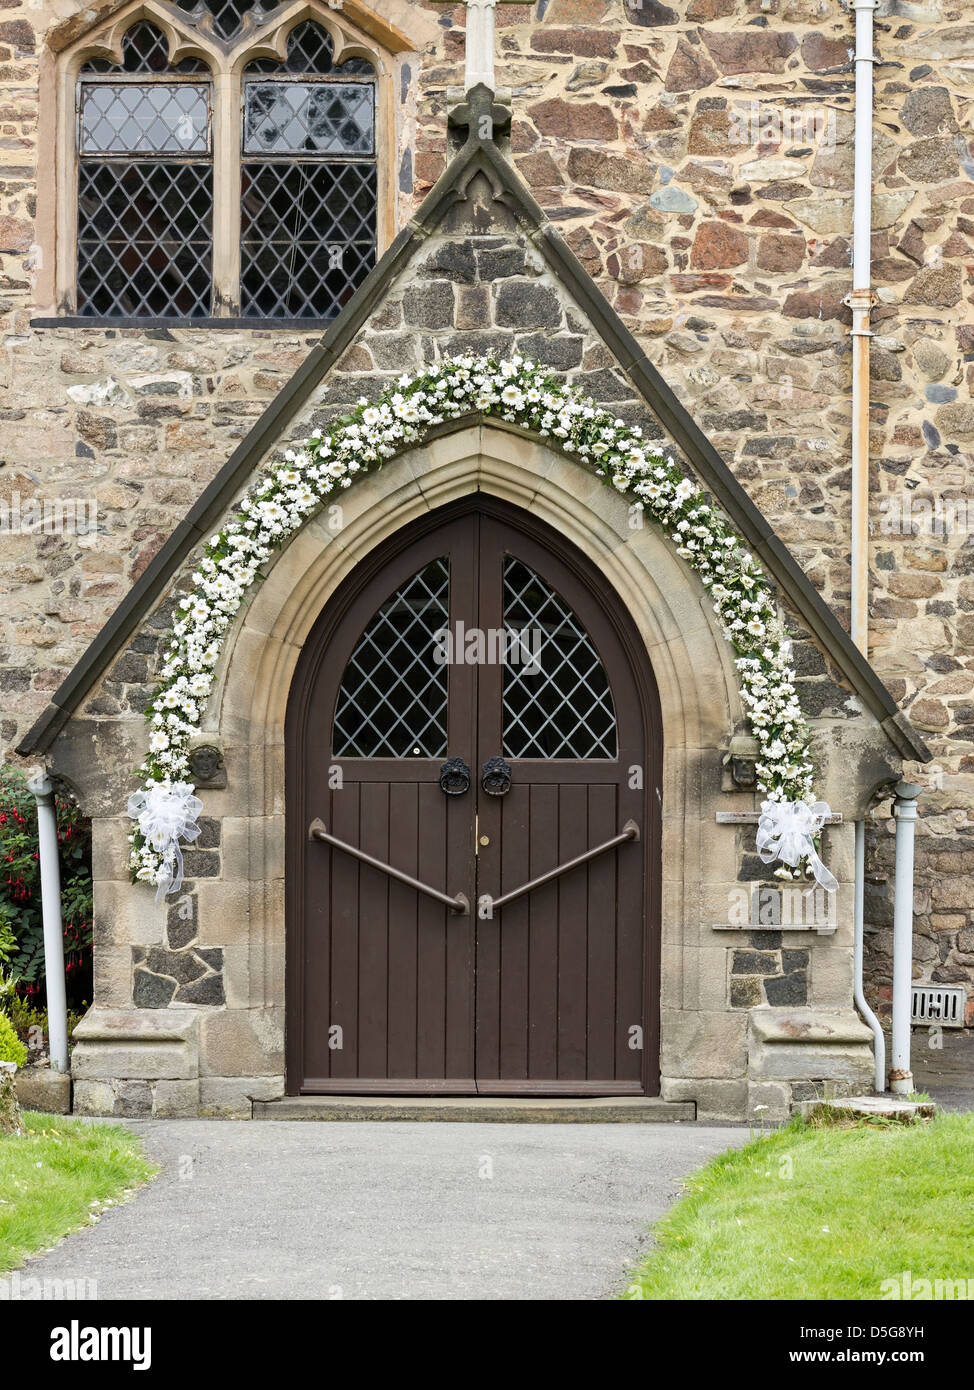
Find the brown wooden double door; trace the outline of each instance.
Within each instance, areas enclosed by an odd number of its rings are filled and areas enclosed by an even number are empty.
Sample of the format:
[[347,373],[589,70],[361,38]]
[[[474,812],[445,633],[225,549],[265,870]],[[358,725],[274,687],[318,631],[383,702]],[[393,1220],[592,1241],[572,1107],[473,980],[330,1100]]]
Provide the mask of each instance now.
[[287,1056],[289,1093],[653,1094],[658,1080],[659,714],[652,674],[627,614],[599,575],[559,537],[516,509],[481,499],[438,513],[379,549],[328,606],[307,642],[291,694],[287,728],[288,826]]

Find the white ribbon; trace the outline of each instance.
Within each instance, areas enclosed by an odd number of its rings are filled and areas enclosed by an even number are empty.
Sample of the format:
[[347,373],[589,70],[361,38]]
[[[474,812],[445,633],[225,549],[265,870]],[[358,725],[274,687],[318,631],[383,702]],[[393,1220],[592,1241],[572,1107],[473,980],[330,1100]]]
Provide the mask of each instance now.
[[179,843],[180,837],[187,842],[195,841],[201,832],[196,820],[203,807],[191,784],[183,782],[171,784],[158,782],[129,797],[128,814],[137,824],[146,841],[162,861],[155,901],[159,902],[171,892],[177,892],[183,883],[183,858]]
[[757,832],[757,848],[761,859],[765,864],[777,860],[793,868],[798,867],[804,858],[808,860],[817,883],[828,892],[834,892],[838,886],[837,880],[823,864],[815,847],[814,836],[818,834],[832,810],[827,803],[820,801],[811,804],[801,801],[763,801]]

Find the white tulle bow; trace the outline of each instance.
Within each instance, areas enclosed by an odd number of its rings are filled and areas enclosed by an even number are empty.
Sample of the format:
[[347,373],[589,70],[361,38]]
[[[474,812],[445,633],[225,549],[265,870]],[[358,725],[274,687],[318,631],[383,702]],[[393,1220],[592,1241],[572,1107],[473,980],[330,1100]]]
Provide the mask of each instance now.
[[196,819],[203,807],[202,801],[194,795],[193,785],[183,782],[171,784],[158,782],[129,797],[128,814],[137,824],[147,843],[161,858],[162,863],[155,901],[159,901],[171,892],[177,892],[183,883],[183,857],[179,842],[180,838],[187,842],[195,841],[201,833]]
[[812,868],[816,882],[828,892],[834,892],[838,886],[837,880],[820,860],[813,838],[821,829],[831,810],[827,803],[820,801],[813,803],[781,801],[763,801],[757,832],[757,848],[761,859],[765,864],[777,860],[793,868],[797,868],[804,858]]

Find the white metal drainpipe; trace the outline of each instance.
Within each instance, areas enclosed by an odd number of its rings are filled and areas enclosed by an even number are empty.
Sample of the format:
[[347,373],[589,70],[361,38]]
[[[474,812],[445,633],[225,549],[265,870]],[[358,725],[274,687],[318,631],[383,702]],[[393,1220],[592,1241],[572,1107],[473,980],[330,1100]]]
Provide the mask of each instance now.
[[855,14],[855,101],[852,289],[845,301],[852,311],[852,359],[851,554],[851,638],[864,655],[868,655],[869,505],[869,429],[870,313],[873,303],[871,279],[872,120],[873,116],[873,14],[877,0],[850,0]]
[[861,819],[855,823],[855,892],[854,915],[854,1000],[861,1014],[872,1031],[874,1039],[874,1088],[879,1093],[885,1092],[886,1084],[885,1061],[885,1037],[879,1020],[866,1001],[863,983],[864,925],[865,823]]
[[[845,301],[852,311],[851,594],[850,626],[852,641],[868,657],[869,521],[869,428],[870,314],[873,303],[871,267],[872,131],[873,111],[873,15],[877,0],[849,0],[855,15],[855,97],[852,290]],[[885,1091],[885,1041],[881,1026],[865,999],[863,987],[865,831],[864,821],[855,824],[854,999],[874,1038],[875,1087],[878,1092]],[[912,969],[912,937],[909,955]]]
[[51,781],[44,769],[39,769],[30,779],[27,784],[37,803],[40,872],[50,1060],[53,1069],[60,1072],[68,1072],[68,1044],[59,857],[55,800]]
[[893,983],[890,1088],[894,1093],[908,1095],[914,1090],[911,1066],[911,996],[913,953],[913,901],[915,824],[917,819],[917,799],[923,789],[918,785],[900,782],[895,787],[894,815],[896,820],[893,943]]

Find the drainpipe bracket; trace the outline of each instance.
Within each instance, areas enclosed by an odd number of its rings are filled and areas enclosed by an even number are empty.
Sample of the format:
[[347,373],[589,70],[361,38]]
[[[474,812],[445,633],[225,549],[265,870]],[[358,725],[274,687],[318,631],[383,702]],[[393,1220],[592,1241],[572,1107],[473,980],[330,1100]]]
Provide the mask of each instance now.
[[842,303],[852,311],[854,323],[847,331],[847,336],[869,338],[876,336],[868,326],[869,315],[877,300],[871,289],[865,287],[853,290],[843,298]]
[[32,769],[27,782],[28,791],[33,795],[35,799],[43,804],[51,804],[51,799],[53,795],[53,784],[48,769],[41,764]]

